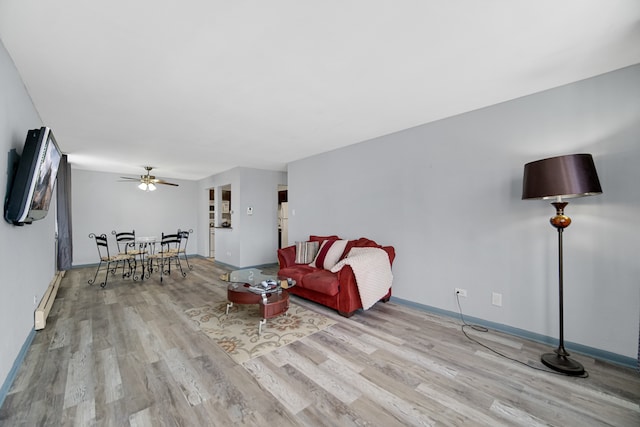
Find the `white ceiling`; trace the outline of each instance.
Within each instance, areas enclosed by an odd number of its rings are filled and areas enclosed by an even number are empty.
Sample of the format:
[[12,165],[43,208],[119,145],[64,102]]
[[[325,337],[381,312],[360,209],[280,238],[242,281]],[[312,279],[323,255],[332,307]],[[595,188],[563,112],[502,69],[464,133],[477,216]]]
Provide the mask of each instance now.
[[618,69],[640,62],[640,0],[271,0],[231,1],[209,0],[114,0],[101,2],[82,0],[0,0],[0,38],[12,57],[44,123],[50,127],[75,168],[142,175],[144,165],[154,165],[156,176],[196,180],[238,166],[286,171],[287,162]]

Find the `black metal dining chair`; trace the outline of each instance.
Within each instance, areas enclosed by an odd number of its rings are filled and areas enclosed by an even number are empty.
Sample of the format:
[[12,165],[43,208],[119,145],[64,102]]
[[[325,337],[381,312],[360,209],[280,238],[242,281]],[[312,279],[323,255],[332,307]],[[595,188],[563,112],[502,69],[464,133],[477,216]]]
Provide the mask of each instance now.
[[[181,276],[186,278],[186,273],[183,271],[180,260],[179,253],[181,238],[180,234],[166,234],[162,233],[162,237],[160,243],[160,249],[154,253],[149,255],[149,270],[160,270],[160,281],[163,282],[163,275],[171,275],[171,268],[172,264],[179,268]],[[153,267],[153,263],[155,260],[156,268]]]
[[119,263],[131,265],[132,259],[135,263],[135,256],[126,253],[122,254],[111,255],[109,249],[108,242],[106,234],[102,234],[98,235],[94,233],[90,233],[88,238],[93,238],[95,241],[99,256],[99,263],[95,273],[94,278],[87,281],[90,285],[94,284],[101,269],[104,264],[105,272],[105,276],[104,281],[99,285],[103,288],[106,286],[109,272],[114,274],[118,267]]
[[[137,271],[137,261],[140,260],[141,265],[144,265],[146,253],[147,255],[146,245],[137,245],[135,233],[135,230],[122,232],[118,232],[114,230],[110,233],[115,236],[118,252],[121,255],[126,255],[133,256],[133,259],[129,261],[129,273],[125,273],[125,266],[123,262],[123,278],[133,274],[134,280],[136,280],[135,272]],[[143,270],[142,274],[144,275],[144,266],[142,270]]]
[[194,232],[191,228],[189,231],[181,231],[179,228],[177,233],[180,237],[180,246],[178,250],[178,256],[182,255],[189,269],[190,270],[194,269],[193,268],[189,263],[186,251],[186,249],[189,237],[190,234]]

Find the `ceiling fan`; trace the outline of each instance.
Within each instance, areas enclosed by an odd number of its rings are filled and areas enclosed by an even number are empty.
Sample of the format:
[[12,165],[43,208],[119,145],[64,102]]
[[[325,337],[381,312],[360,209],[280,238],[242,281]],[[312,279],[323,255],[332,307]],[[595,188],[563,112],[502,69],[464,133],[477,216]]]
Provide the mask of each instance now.
[[140,178],[124,177],[120,177],[122,178],[121,182],[138,181],[139,183],[138,188],[144,191],[156,191],[156,184],[168,185],[173,186],[180,186],[177,184],[169,182],[159,179],[152,175],[149,174],[153,168],[150,166],[145,166],[145,170],[147,171],[146,175],[141,175]]

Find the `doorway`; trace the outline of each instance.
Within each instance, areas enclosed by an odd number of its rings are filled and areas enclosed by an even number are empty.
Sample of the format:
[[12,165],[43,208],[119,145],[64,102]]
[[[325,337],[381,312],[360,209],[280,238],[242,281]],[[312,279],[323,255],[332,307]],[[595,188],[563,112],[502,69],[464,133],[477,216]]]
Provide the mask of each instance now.
[[279,185],[278,188],[278,248],[288,247],[288,221],[289,217],[288,200],[288,190],[286,185]]
[[208,209],[209,239],[209,258],[215,258],[215,189],[211,187],[208,191]]

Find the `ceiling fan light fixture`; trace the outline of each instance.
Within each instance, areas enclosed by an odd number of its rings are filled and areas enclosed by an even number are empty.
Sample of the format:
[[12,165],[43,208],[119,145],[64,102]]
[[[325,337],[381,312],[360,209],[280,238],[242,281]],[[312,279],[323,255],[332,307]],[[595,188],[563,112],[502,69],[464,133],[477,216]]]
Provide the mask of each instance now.
[[128,177],[121,177],[122,182],[131,181],[137,181],[137,186],[140,190],[145,191],[154,191],[158,188],[156,184],[159,184],[176,187],[180,185],[165,181],[166,180],[156,178],[155,176],[150,174],[152,167],[146,165],[145,169],[147,174],[142,175],[138,178]]
[[155,191],[157,187],[152,183],[141,182],[138,186],[139,189],[143,191]]

